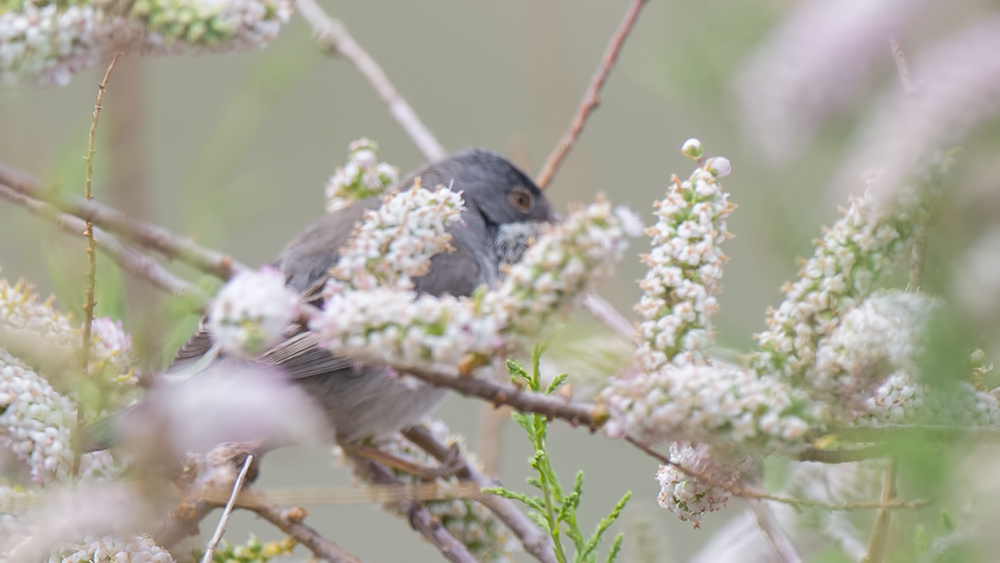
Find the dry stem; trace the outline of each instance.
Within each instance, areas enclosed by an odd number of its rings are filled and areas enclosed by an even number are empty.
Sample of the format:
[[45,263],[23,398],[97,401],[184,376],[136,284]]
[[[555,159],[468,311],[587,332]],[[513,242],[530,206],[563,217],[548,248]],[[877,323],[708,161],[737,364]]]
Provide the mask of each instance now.
[[[551,537],[545,533],[510,500],[499,496],[482,493],[478,491],[496,484],[483,475],[460,453],[457,462],[462,465],[457,475],[459,479],[472,481],[475,485],[478,493],[469,497],[484,505],[517,536],[526,552],[530,554],[543,563],[556,563]],[[406,430],[402,434],[410,441],[440,461],[444,461],[452,454],[450,448],[438,442],[426,428],[418,426]]]
[[545,189],[550,182],[556,171],[579,137],[590,114],[599,104],[599,94],[617,59],[619,52],[632,28],[646,0],[633,0],[631,5],[617,31],[613,37],[601,62],[583,99],[576,115],[571,123],[570,128],[550,155],[535,181],[540,188]]
[[[433,517],[425,506],[421,503],[413,502],[407,507],[411,525],[441,552],[451,563],[477,563],[466,547],[455,539],[443,526],[440,521]],[[371,480],[381,484],[398,484],[398,481],[387,468],[376,462],[355,458],[360,463]]]
[[122,212],[95,202],[65,197],[54,190],[44,188],[41,182],[29,174],[4,163],[0,163],[0,183],[24,195],[47,202],[61,211],[93,223],[141,247],[157,251],[169,258],[180,260],[201,271],[227,280],[237,272],[248,268],[222,253],[202,246],[179,236],[159,226],[130,219]]
[[[148,255],[122,244],[110,234],[103,231],[99,227],[94,227],[94,236],[100,242],[97,249],[105,254],[123,270],[136,277],[144,280],[175,297],[193,301],[194,307],[203,310],[209,298],[200,288],[182,279],[175,276]],[[85,222],[77,217],[61,212],[51,205],[0,184],[0,197],[22,206],[32,213],[50,221],[65,232],[75,236],[82,236],[85,228]]]
[[[884,508],[877,513],[867,551],[862,563],[881,563],[885,556],[890,528],[891,520],[891,511]],[[887,504],[895,500],[897,492],[896,488],[897,464],[895,460],[890,460],[890,463],[884,474],[881,495],[881,503]]]
[[672,466],[712,487],[721,488],[740,498],[771,501],[798,507],[810,507],[833,511],[901,509],[917,509],[930,504],[925,500],[906,501],[892,500],[887,502],[879,501],[870,502],[864,501],[837,503],[826,503],[814,500],[780,496],[723,484],[695,470],[686,467],[672,460],[649,447],[631,438],[625,438],[642,451],[664,464]]
[[495,406],[508,405],[521,412],[530,412],[564,420],[575,426],[583,424],[595,430],[604,424],[608,417],[607,410],[603,406],[571,401],[558,397],[524,392],[515,386],[501,384],[484,379],[459,375],[458,369],[450,366],[435,366],[431,368],[404,366],[391,366],[401,372],[409,374],[435,386],[447,387],[464,395],[477,397],[493,403]]
[[354,65],[367,81],[371,84],[388,108],[390,114],[406,133],[428,161],[433,162],[443,159],[447,153],[439,142],[420,120],[411,107],[395,88],[381,67],[348,32],[345,26],[339,21],[331,17],[313,0],[296,0],[299,12],[308,22],[321,46],[331,54],[342,57]]

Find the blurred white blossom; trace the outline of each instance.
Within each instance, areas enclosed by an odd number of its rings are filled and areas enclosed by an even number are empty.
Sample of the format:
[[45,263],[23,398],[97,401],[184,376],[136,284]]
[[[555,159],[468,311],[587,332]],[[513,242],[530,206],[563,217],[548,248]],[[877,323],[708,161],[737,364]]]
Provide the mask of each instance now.
[[921,0],[806,0],[797,4],[750,58],[737,80],[745,129],[767,156],[779,162],[787,161],[806,144],[824,122],[859,94],[879,59],[890,65],[889,37],[905,23],[921,4]]
[[226,284],[215,298],[208,315],[208,326],[215,341],[224,352],[235,357],[252,357],[264,352],[280,341],[284,332],[297,315],[299,299],[296,293],[285,285],[285,278],[279,271],[267,268],[257,272],[244,272],[237,275]]
[[377,162],[377,143],[368,139],[362,138],[351,143],[349,147],[350,154],[348,163],[344,167],[338,168],[328,181],[325,188],[327,203],[327,212],[332,212],[345,207],[355,201],[379,195],[398,181],[398,169],[384,162]]
[[852,199],[843,217],[816,242],[816,251],[800,270],[798,280],[783,287],[785,298],[778,308],[769,311],[767,321],[768,329],[756,336],[761,349],[752,359],[753,366],[761,373],[778,374],[794,382],[802,381],[815,362],[818,342],[834,331],[843,317],[877,289],[882,277],[894,267],[909,259],[915,237],[922,232],[928,216],[929,187],[919,183],[889,208],[876,208],[872,197],[869,193],[860,199]]
[[889,292],[871,296],[846,314],[831,335],[823,340],[818,348],[815,368],[810,370],[807,383],[816,390],[827,394],[827,399],[833,398],[832,404],[852,409],[857,408],[889,374],[901,370],[915,376],[919,374],[918,355],[924,344],[923,333],[934,303],[929,297],[916,293]]
[[69,3],[49,2],[45,0],[25,0],[0,13],[0,84],[11,85],[31,81],[44,84],[66,85],[76,72],[93,65],[117,51],[161,54],[190,51],[236,50],[264,46],[275,38],[280,28],[291,16],[292,0],[140,0],[127,4],[127,14],[116,3],[79,0]]

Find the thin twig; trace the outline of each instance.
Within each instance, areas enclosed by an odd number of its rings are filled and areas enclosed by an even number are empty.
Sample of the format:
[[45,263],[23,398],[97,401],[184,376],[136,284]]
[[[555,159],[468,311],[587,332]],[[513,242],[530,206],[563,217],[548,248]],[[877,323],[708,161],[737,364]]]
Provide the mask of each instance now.
[[860,461],[885,457],[891,453],[892,449],[888,444],[876,444],[876,445],[854,448],[845,448],[833,450],[825,450],[810,448],[802,451],[794,455],[794,459],[798,461],[811,461],[829,464],[850,463]]
[[[515,506],[511,500],[494,495],[479,493],[470,497],[484,505],[517,536],[526,552],[530,554],[543,563],[556,563],[551,537],[540,529],[531,519]],[[402,435],[442,463],[452,455],[451,449],[437,441],[426,428],[418,426],[405,430]],[[498,484],[493,482],[482,474],[460,453],[457,462],[462,465],[456,476],[460,479],[472,481],[480,490]]]
[[339,56],[349,61],[364,77],[371,84],[388,108],[390,114],[406,133],[428,161],[433,162],[443,159],[447,153],[439,142],[420,120],[408,103],[398,92],[380,66],[349,33],[341,22],[331,17],[313,0],[296,0],[299,12],[308,22],[321,46],[331,54]]
[[269,522],[310,550],[317,559],[331,563],[360,563],[359,559],[344,550],[309,526],[302,523],[302,519],[307,515],[306,511],[300,508],[284,509],[271,502],[259,501],[252,507],[247,508]]
[[583,308],[587,311],[595,318],[613,330],[623,339],[630,344],[634,344],[633,336],[635,332],[635,328],[632,322],[630,321],[609,303],[605,300],[595,294],[588,294],[583,301]]
[[899,443],[904,440],[931,440],[943,442],[950,442],[961,439],[968,439],[986,442],[995,442],[1000,441],[1000,428],[988,427],[970,427],[939,425],[901,424],[902,425],[858,426],[836,428],[830,433],[836,436],[839,440],[881,444],[888,444]]
[[222,515],[214,533],[207,546],[201,563],[211,563],[216,549],[223,536],[229,518],[236,502],[237,497],[240,493],[242,489],[252,462],[255,456],[248,454],[245,459],[243,466],[237,478],[234,483],[230,496],[224,507]]
[[[404,511],[409,514],[411,525],[429,541],[452,563],[475,563],[475,560],[464,545],[453,537],[444,527],[441,522],[432,516],[427,508],[422,503],[412,502]],[[376,462],[359,458],[355,458],[361,463],[369,477],[374,481],[381,484],[398,484],[398,481],[387,468]]]
[[180,260],[203,272],[228,280],[238,271],[250,269],[225,254],[202,246],[175,234],[159,226],[134,220],[117,210],[94,202],[70,198],[44,187],[41,182],[29,174],[4,163],[0,163],[0,183],[24,195],[47,202],[61,211],[93,223],[141,247],[159,252],[168,258]]
[[537,185],[543,189],[549,184],[556,171],[574,145],[581,133],[589,115],[599,104],[599,98],[600,92],[615,63],[621,49],[637,18],[640,11],[647,0],[633,0],[621,24],[613,37],[572,122],[568,131],[548,158],[536,180]]
[[585,425],[594,430],[602,426],[608,418],[607,409],[601,405],[570,401],[559,397],[525,392],[515,386],[501,384],[484,379],[459,375],[458,369],[450,366],[436,366],[430,368],[407,366],[391,366],[401,372],[409,374],[435,386],[447,387],[464,395],[477,397],[490,402],[497,406],[508,405],[521,412],[530,412],[564,420],[574,426]]
[[753,515],[758,526],[780,563],[801,563],[802,559],[796,551],[790,539],[776,519],[768,506],[764,503],[755,499],[743,499]]
[[[84,235],[88,242],[87,248],[88,264],[86,279],[85,301],[83,307],[85,316],[83,326],[81,351],[80,355],[81,373],[86,375],[89,371],[92,330],[94,315],[97,265],[96,260],[96,245],[93,222],[87,220],[85,224]],[[84,191],[84,196],[87,201],[93,200],[91,191],[93,164],[95,137],[104,94],[112,72],[121,54],[117,52],[113,57],[104,77],[100,84],[88,140],[88,150],[85,158],[86,164],[86,173]],[[82,453],[79,448],[74,448],[71,472],[74,477],[78,475],[80,459]],[[77,428],[82,428],[85,422],[83,408],[77,408]]]
[[[884,508],[877,513],[872,533],[869,540],[867,551],[861,563],[881,563],[885,557],[891,521],[891,511]],[[897,464],[895,460],[891,460],[885,471],[880,500],[884,505],[894,501],[897,493],[896,488]]]
[[902,509],[915,510],[928,505],[929,501],[921,499],[913,501],[905,501],[893,500],[889,502],[875,501],[876,502],[858,501],[839,503],[826,503],[815,500],[774,495],[768,493],[730,486],[720,483],[698,471],[686,467],[672,460],[649,447],[627,436],[626,440],[647,454],[664,464],[672,466],[712,487],[721,488],[740,498],[764,500],[800,507],[811,507],[834,511],[866,510],[877,509]]
[[[110,234],[94,226],[94,236],[98,242],[97,249],[106,255],[124,271],[136,277],[147,281],[175,297],[191,300],[194,307],[202,310],[208,301],[208,296],[198,287],[174,275],[163,267],[150,256],[122,244]],[[82,236],[85,228],[85,222],[77,217],[61,212],[53,206],[0,184],[0,197],[24,207],[31,213],[48,220],[67,233],[76,236]]]

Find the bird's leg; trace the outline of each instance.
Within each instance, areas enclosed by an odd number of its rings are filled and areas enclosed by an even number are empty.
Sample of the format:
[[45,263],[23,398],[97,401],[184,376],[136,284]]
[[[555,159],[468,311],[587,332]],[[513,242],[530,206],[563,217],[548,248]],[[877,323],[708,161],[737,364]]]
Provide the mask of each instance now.
[[345,453],[380,463],[390,468],[409,474],[426,481],[433,481],[439,478],[447,478],[456,474],[462,467],[458,461],[459,457],[457,445],[453,445],[453,452],[436,467],[429,467],[405,460],[374,447],[354,444],[348,445],[340,444]]

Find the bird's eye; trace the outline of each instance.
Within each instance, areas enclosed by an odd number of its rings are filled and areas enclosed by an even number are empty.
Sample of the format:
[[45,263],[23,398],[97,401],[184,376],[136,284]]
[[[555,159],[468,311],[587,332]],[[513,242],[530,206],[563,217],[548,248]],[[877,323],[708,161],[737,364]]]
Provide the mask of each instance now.
[[523,188],[516,188],[510,193],[509,198],[512,204],[520,211],[524,213],[527,213],[531,211],[533,203],[531,194]]

